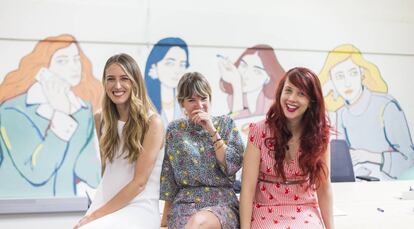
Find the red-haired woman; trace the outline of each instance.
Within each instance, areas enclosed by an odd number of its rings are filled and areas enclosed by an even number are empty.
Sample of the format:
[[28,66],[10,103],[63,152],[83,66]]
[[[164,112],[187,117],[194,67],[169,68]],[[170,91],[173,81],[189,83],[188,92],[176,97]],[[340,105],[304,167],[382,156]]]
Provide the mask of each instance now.
[[329,126],[325,111],[324,101],[319,80],[313,72],[305,68],[293,68],[282,78],[276,92],[276,99],[267,114],[266,120],[250,125],[249,140],[244,159],[240,210],[241,228],[333,228],[332,197],[329,170]]

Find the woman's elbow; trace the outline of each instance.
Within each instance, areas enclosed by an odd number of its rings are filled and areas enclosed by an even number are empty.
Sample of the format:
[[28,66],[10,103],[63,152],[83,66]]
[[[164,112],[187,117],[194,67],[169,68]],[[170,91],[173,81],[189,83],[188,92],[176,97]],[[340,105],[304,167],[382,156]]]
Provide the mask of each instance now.
[[318,194],[326,194],[324,195],[329,194],[327,195],[331,194],[332,190],[331,185],[332,184],[328,181],[321,183],[318,188],[317,191]]
[[133,180],[131,183],[132,187],[132,189],[134,196],[136,196],[140,193],[145,190],[146,184],[147,182],[137,180]]

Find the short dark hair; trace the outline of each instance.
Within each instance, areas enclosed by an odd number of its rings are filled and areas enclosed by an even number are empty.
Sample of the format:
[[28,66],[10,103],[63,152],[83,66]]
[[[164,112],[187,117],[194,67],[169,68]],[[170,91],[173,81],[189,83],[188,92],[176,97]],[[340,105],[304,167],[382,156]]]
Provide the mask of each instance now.
[[181,106],[182,105],[184,101],[184,99],[190,98],[195,94],[201,96],[208,96],[210,101],[211,101],[211,89],[210,85],[207,80],[201,73],[197,72],[190,72],[186,73],[181,77],[177,87],[177,99]]

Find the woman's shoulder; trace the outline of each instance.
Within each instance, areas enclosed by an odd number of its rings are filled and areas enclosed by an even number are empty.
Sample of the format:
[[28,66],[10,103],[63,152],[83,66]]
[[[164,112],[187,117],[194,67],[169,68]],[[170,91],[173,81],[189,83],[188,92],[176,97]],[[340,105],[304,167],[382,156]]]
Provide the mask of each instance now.
[[[26,104],[27,97],[27,93],[21,95],[15,96],[17,97],[10,98],[2,102],[0,102],[0,107],[4,108],[9,107],[29,107]],[[22,106],[23,105],[25,106]]]
[[213,116],[212,119],[213,123],[216,124],[220,124],[224,125],[229,123],[233,123],[235,121],[228,115],[220,115],[218,116]]
[[188,124],[188,120],[187,122],[186,118],[180,118],[175,120],[174,120],[168,123],[167,130],[167,132],[169,132],[185,128]]
[[255,122],[250,123],[252,124],[250,125],[255,126],[258,128],[266,128],[268,127],[267,120],[265,119]]
[[252,143],[257,147],[260,149],[262,144],[264,144],[265,140],[263,140],[269,136],[270,136],[268,132],[268,126],[265,119],[257,122],[249,124],[249,128],[248,141]]
[[268,129],[268,125],[266,121],[266,119],[262,119],[264,120],[261,120],[257,122],[250,123],[249,126],[250,130],[263,131],[267,129]]
[[93,116],[94,116],[95,123],[96,122],[101,121],[102,117],[102,110],[101,109],[99,110],[96,112],[95,112]]
[[160,127],[164,128],[164,125],[162,120],[159,114],[155,112],[149,112],[148,115],[148,122],[149,128],[160,128]]
[[100,124],[100,126],[103,122],[104,116],[102,109],[100,109],[94,113],[93,116],[95,123],[96,124]]

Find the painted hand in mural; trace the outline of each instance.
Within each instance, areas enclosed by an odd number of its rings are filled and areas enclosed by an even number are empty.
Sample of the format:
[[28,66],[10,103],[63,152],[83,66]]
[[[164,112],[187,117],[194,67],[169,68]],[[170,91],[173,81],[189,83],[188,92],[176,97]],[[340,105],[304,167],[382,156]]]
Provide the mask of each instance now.
[[236,66],[227,58],[221,57],[218,62],[218,66],[222,79],[228,83],[233,84],[231,85],[238,84],[242,85],[241,84],[242,79],[240,74]]
[[70,89],[69,85],[59,77],[55,76],[53,73],[43,67],[39,72],[36,78],[41,85],[44,93],[49,104],[54,110],[60,111],[66,114],[70,114],[70,102],[68,97],[68,93]]
[[351,159],[352,157],[352,162],[354,166],[359,164],[368,163],[381,165],[382,163],[382,158],[381,154],[362,149],[350,149]]
[[241,75],[237,67],[227,58],[225,58],[220,55],[217,56],[220,57],[218,62],[218,66],[222,80],[228,83],[232,86],[233,94],[233,99],[231,111],[240,111],[244,109],[243,102],[242,76]]

